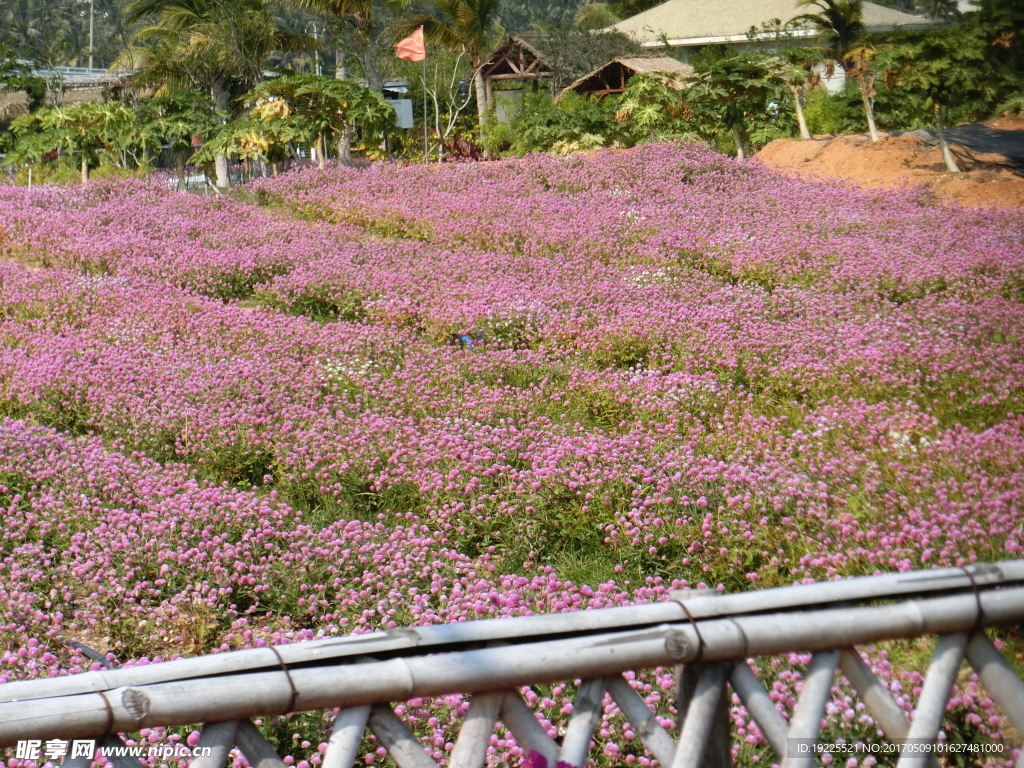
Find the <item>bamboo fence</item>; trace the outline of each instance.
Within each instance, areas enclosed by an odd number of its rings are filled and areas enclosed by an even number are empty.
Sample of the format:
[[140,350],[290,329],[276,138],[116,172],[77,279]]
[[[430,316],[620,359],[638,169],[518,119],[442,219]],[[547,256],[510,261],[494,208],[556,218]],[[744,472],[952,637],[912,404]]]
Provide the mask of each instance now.
[[[960,665],[965,658],[1011,725],[1024,735],[1024,684],[988,637],[984,628],[1019,624],[1024,620],[1024,560],[860,578],[727,595],[676,591],[668,602],[600,610],[412,628],[225,653],[144,666],[0,685],[0,747],[28,739],[96,737],[109,744],[122,744],[118,735],[146,728],[204,723],[200,747],[211,747],[211,755],[194,759],[193,768],[224,768],[230,750],[236,746],[254,768],[285,768],[285,764],[251,721],[252,717],[339,708],[322,768],[352,768],[368,728],[401,768],[437,768],[434,760],[393,710],[391,703],[455,693],[470,694],[470,705],[447,763],[453,768],[482,768],[496,722],[504,723],[522,749],[539,753],[552,768],[556,762],[585,766],[606,693],[613,699],[653,757],[666,768],[720,768],[730,761],[729,688],[738,695],[784,768],[808,768],[816,764],[813,752],[797,752],[794,744],[816,744],[837,671],[844,676],[888,739],[926,744],[935,742]],[[939,635],[912,721],[908,719],[856,650],[858,644]],[[784,719],[750,665],[750,658],[809,651],[813,654],[791,719]],[[551,739],[519,692],[521,687],[582,679],[569,723],[561,739]],[[665,665],[676,667],[678,735],[668,733],[622,673]],[[897,768],[939,765],[925,752],[903,752]],[[65,760],[66,768],[88,768],[88,759]],[[116,768],[138,768],[138,761],[121,759]]]

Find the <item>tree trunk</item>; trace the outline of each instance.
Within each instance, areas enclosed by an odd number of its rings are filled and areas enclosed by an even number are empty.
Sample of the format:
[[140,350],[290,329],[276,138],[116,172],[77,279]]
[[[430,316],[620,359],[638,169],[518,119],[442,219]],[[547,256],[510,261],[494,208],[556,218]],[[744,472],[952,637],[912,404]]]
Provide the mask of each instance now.
[[360,58],[363,64],[364,72],[369,88],[380,91],[382,89],[383,83],[378,71],[372,48],[370,45],[366,45]]
[[317,146],[318,166],[321,170],[325,168],[326,158],[326,146],[323,132],[319,132],[317,139]]
[[736,158],[740,160],[745,160],[745,154],[742,135],[737,126],[733,125],[731,129],[733,139],[736,146]]
[[339,140],[338,149],[339,159],[343,165],[351,167],[353,164],[353,160],[351,152],[352,134],[352,127],[347,124],[343,127],[341,137]]
[[178,191],[183,192],[187,191],[186,176],[186,166],[184,152],[183,150],[178,150],[176,154],[176,160],[178,176]]
[[[227,157],[224,155],[216,155],[215,160],[216,186],[221,190],[227,190],[230,186],[230,180]],[[211,87],[212,95],[217,110],[223,113],[227,113],[228,99],[228,93],[219,81],[215,81]]]
[[943,160],[947,171],[959,174],[960,170],[955,160],[946,138],[945,123],[941,107],[936,106],[937,131],[942,153]]
[[83,156],[81,163],[81,180],[82,184],[88,184],[89,178],[88,157]]
[[811,135],[808,129],[803,108],[803,95],[802,88],[794,87],[793,89],[795,106],[801,139],[810,139]]
[[482,71],[478,68],[475,73],[474,78],[475,87],[478,110],[478,117],[481,128],[483,127],[484,119],[488,106],[486,95],[486,89]]
[[336,66],[335,67],[335,79],[345,79],[347,75],[346,69],[344,63],[344,58],[345,54],[342,50],[338,49],[335,55]]
[[862,77],[859,82],[863,105],[865,111],[870,139],[873,143],[879,141],[879,137],[875,121],[869,92],[870,86]]

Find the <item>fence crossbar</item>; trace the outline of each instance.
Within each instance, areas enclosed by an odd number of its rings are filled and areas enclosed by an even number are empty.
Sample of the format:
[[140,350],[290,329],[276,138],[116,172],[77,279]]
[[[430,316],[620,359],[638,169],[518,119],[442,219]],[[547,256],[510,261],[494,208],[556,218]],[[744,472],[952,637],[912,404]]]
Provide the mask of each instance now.
[[16,681],[0,686],[0,703],[90,693],[216,675],[279,669],[281,662],[293,666],[339,663],[358,656],[372,656],[379,659],[410,654],[451,652],[491,642],[525,643],[619,630],[635,630],[670,623],[721,617],[811,610],[840,604],[855,605],[860,603],[984,590],[1024,583],[1024,559],[997,563],[979,563],[963,567],[891,574],[768,589],[722,596],[692,595],[686,592],[672,592],[672,601],[570,613],[487,620],[421,627],[409,627],[368,634],[324,639],[269,648],[248,649],[125,669],[100,670],[46,680]]

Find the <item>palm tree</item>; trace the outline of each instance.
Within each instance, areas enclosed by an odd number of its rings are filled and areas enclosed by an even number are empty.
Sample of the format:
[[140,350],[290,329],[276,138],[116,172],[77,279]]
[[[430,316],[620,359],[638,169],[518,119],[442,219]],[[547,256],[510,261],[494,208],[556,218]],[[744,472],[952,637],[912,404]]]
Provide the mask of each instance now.
[[819,8],[819,12],[815,14],[804,14],[792,19],[793,23],[806,22],[818,31],[817,39],[822,42],[830,61],[830,70],[837,62],[847,75],[852,75],[857,81],[865,111],[870,138],[873,142],[879,140],[873,112],[875,74],[868,69],[874,51],[867,39],[867,31],[863,19],[863,0],[799,0],[798,6]]
[[587,30],[595,30],[611,26],[621,20],[608,3],[596,1],[581,5],[577,11],[573,20],[573,25],[576,29]]
[[956,0],[915,0],[914,6],[916,10],[922,13],[931,19],[942,21],[956,21],[960,20],[961,16]]
[[437,15],[419,14],[404,18],[395,25],[397,38],[405,37],[422,26],[426,40],[452,51],[464,50],[468,55],[473,68],[479,120],[483,123],[487,107],[487,97],[481,69],[483,63],[494,44],[505,33],[497,22],[501,0],[439,0],[436,5],[439,11]]
[[[130,0],[125,10],[130,22],[156,16],[156,23],[139,30],[135,38],[150,49],[148,53],[134,52],[149,64],[144,70],[145,75],[173,89],[179,87],[209,89],[217,110],[225,115],[228,111],[228,98],[232,84],[248,90],[263,80],[265,64],[274,52],[311,49],[316,45],[312,39],[283,29],[279,20],[275,17],[267,0]],[[226,157],[219,155],[215,163],[218,188],[229,186]]]
[[365,76],[371,87],[378,89],[383,85],[374,56],[373,45],[376,5],[373,0],[292,0],[293,5],[304,10],[338,18],[350,27],[362,63]]

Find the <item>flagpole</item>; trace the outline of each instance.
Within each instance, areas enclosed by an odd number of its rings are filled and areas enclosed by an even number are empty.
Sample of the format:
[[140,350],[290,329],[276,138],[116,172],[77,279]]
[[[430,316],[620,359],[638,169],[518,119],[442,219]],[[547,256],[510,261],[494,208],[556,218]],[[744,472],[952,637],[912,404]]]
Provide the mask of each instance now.
[[[424,160],[425,164],[429,164],[430,160],[429,155],[428,134],[427,93],[427,74],[426,57],[425,36],[424,38],[423,77],[423,90],[424,112]],[[421,35],[423,32],[423,26],[421,25]]]

